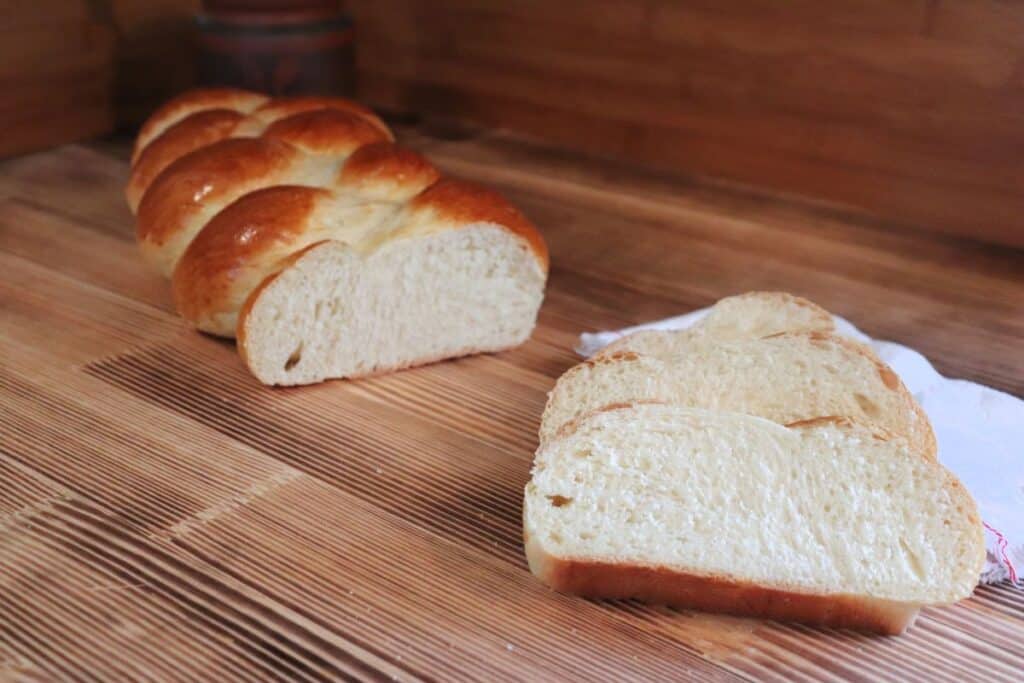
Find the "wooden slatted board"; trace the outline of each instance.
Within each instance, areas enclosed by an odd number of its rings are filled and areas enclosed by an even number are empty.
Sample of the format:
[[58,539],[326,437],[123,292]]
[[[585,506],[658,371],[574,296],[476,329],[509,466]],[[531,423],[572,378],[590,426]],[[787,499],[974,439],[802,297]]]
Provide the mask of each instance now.
[[173,313],[167,284],[147,271],[137,257],[131,221],[120,194],[127,173],[121,147],[73,146],[0,164],[0,679],[226,680],[355,678],[393,680],[1021,680],[1024,669],[1024,593],[1006,584],[984,588],[956,607],[926,610],[909,634],[896,639],[672,610],[629,602],[592,602],[551,593],[528,573],[522,551],[520,517],[539,415],[554,378],[574,363],[576,334],[690,310],[732,293],[757,288],[792,290],[850,318],[872,335],[900,340],[926,352],[942,371],[1024,395],[1024,254],[898,230],[826,209],[645,173],[522,144],[492,133],[452,141],[407,131],[405,137],[451,171],[498,185],[542,227],[552,250],[553,270],[538,327],[530,342],[513,351],[452,361],[369,380],[276,390],[259,386],[245,371],[231,345],[190,331]]

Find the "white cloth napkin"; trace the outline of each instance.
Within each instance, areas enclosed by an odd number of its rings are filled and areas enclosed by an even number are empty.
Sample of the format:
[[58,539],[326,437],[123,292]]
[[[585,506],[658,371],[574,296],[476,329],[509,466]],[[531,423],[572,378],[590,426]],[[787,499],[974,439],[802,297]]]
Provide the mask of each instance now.
[[[868,344],[897,373],[925,410],[933,425],[938,443],[940,461],[960,479],[977,501],[986,530],[987,560],[981,579],[985,584],[1008,580],[1020,586],[1018,579],[1024,569],[1024,401],[1005,393],[969,381],[945,378],[918,352],[893,342],[871,340],[843,318],[836,317],[837,332]],[[702,309],[688,314],[621,330],[582,334],[576,352],[587,358],[616,339],[637,330],[672,330],[689,328],[710,310]]]

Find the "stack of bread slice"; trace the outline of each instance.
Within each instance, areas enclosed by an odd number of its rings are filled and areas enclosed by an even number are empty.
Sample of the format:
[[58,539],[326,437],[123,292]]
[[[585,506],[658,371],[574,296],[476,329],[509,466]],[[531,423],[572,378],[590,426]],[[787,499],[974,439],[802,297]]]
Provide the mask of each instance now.
[[695,326],[682,332],[637,332],[563,374],[552,391],[540,426],[540,442],[524,504],[524,533],[530,570],[554,589],[596,598],[635,598],[679,606],[889,633],[902,633],[923,605],[952,603],[971,594],[985,560],[982,528],[974,501],[957,479],[937,462],[935,437],[925,415],[897,376],[866,347],[835,334],[832,315],[806,300],[780,293],[752,293],[722,300]]

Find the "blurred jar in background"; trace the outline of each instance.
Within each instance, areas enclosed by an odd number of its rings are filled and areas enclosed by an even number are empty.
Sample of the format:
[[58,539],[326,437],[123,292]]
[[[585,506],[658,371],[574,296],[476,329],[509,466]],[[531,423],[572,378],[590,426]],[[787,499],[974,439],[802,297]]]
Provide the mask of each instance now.
[[275,95],[315,94],[351,94],[354,89],[354,55],[352,23],[340,0],[203,0],[203,10],[197,17],[199,36],[199,80],[202,85],[242,87]]

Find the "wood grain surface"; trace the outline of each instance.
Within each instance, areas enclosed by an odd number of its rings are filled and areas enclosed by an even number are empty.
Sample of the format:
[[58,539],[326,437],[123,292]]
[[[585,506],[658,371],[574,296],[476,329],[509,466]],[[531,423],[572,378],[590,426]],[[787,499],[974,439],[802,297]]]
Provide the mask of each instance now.
[[729,0],[581,0],[496,2],[485,0],[350,0],[356,24],[361,96],[375,106],[464,119],[533,134],[563,146],[845,203],[885,217],[941,231],[1024,247],[1024,197],[1020,159],[1024,138],[1024,3],[1004,0]]
[[908,635],[895,639],[671,610],[632,602],[592,602],[551,593],[528,573],[521,544],[521,502],[546,392],[571,363],[578,333],[684,312],[726,295],[754,288],[785,289],[817,301],[874,335],[920,348],[942,371],[1024,396],[1024,253],[859,221],[827,209],[592,161],[488,134],[449,140],[407,130],[403,137],[454,173],[491,183],[507,193],[541,226],[551,246],[553,266],[548,294],[533,339],[514,351],[452,361],[367,380],[276,391],[260,386],[245,372],[232,345],[191,331],[173,314],[168,286],[140,263],[121,191],[127,171],[122,147],[73,146],[0,164],[0,680],[182,680],[780,680],[1019,681],[1024,670],[1024,593],[1006,584],[980,588],[964,604],[925,611]]

